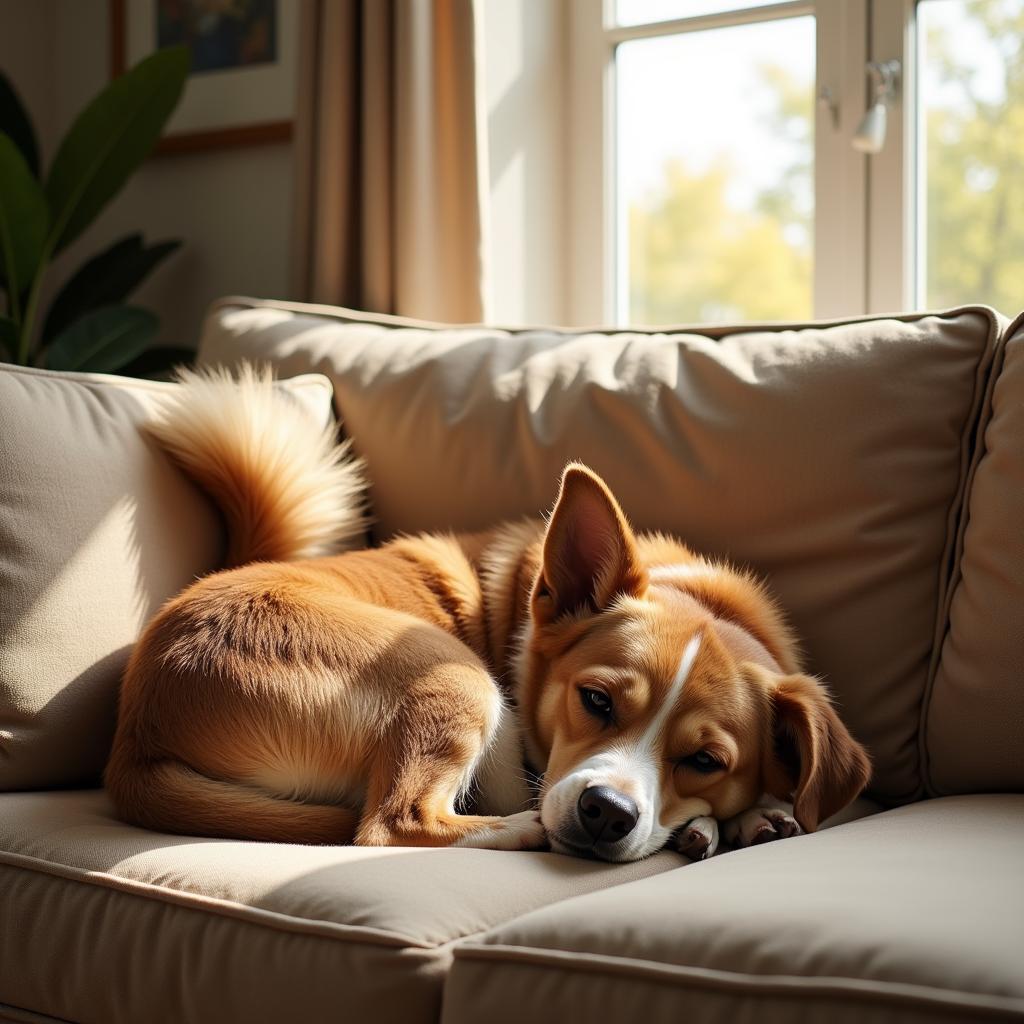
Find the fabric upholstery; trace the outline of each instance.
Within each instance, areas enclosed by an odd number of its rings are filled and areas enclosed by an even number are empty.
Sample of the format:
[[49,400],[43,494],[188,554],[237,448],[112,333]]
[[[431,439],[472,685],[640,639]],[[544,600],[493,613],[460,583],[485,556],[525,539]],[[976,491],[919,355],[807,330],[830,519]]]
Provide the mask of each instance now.
[[[103,766],[114,727],[116,691],[123,665],[140,628],[165,600],[220,563],[223,540],[218,514],[201,494],[138,429],[176,385],[91,374],[63,374],[0,366],[0,790],[37,788],[96,780]],[[330,382],[310,376],[281,385],[323,423],[330,417]]]
[[443,980],[453,943],[552,902],[687,865],[683,858],[667,852],[633,865],[610,865],[557,855],[471,850],[416,850],[262,844],[172,836],[139,830],[117,821],[103,792],[0,793],[0,1003],[89,1024],[205,1024],[366,1021],[382,1024],[438,1021]]
[[814,326],[618,332],[450,328],[344,310],[237,299],[216,305],[203,330],[201,361],[232,364],[243,358],[270,359],[282,374],[324,371],[334,382],[336,408],[359,453],[367,458],[378,538],[406,531],[483,528],[508,517],[542,514],[551,504],[563,464],[579,458],[604,475],[637,527],[672,532],[703,552],[726,556],[766,575],[804,642],[810,668],[830,681],[847,724],[874,756],[874,793],[897,802],[922,792],[918,745],[921,706],[944,609],[945,589],[973,436],[1000,323],[985,309]]
[[1020,852],[1024,845],[1024,795],[952,797],[899,808],[820,833],[725,855],[683,870],[565,902],[523,916],[457,949],[445,993],[444,1024],[631,1020],[669,1024],[684,1020],[707,1022],[896,1022],[1020,1020],[1024,1014],[1024,886],[1020,882]]
[[971,484],[959,576],[952,598],[948,631],[927,709],[924,736],[931,787],[938,794],[999,790],[1024,791],[1024,489],[1024,320],[1023,316],[1007,332],[1001,369],[995,378],[981,456]]

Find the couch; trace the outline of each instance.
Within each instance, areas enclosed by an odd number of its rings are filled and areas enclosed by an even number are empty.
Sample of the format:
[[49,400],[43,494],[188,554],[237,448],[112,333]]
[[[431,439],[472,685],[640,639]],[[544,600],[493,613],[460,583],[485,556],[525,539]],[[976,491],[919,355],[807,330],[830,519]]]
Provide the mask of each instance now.
[[370,469],[373,544],[404,531],[475,528],[549,507],[563,463],[582,458],[605,476],[637,527],[675,532],[698,550],[727,556],[767,576],[803,641],[808,667],[828,680],[844,721],[871,752],[875,775],[866,796],[816,833],[693,862],[667,851],[635,864],[610,865],[546,853],[306,847],[155,834],[118,822],[98,782],[113,728],[118,680],[133,639],[159,604],[220,561],[225,538],[216,512],[139,429],[177,385],[0,367],[0,1020],[96,1022],[307,1022],[790,1021],[976,1021],[1024,1019],[1024,317],[1012,324],[985,307],[821,323],[625,331],[443,326],[340,309],[236,298],[216,303],[202,328],[201,364],[273,363],[283,392],[322,419],[335,415]]

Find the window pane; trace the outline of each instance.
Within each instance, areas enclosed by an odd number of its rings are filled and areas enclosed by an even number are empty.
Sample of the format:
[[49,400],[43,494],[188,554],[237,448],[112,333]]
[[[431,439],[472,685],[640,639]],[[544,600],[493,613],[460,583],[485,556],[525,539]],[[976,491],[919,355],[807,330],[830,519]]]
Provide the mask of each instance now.
[[923,0],[918,9],[921,194],[918,198],[919,251],[924,305],[936,308],[977,301],[988,303],[1011,315],[1024,306],[1024,25],[1024,0]]
[[615,7],[615,20],[618,25],[633,25],[657,22],[756,7],[777,2],[779,0],[617,0]]
[[813,167],[815,23],[811,16],[626,42],[617,49],[617,128],[618,318],[635,324],[805,318],[812,314]]

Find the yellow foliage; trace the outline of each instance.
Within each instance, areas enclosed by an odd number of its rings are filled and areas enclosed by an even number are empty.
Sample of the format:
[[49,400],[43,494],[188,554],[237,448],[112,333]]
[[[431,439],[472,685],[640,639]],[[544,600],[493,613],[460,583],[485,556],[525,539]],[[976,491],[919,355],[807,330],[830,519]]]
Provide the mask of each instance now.
[[[946,87],[925,111],[923,212],[926,306],[939,307],[982,301],[1012,315],[1024,305],[1024,0],[964,0],[961,18],[970,19],[990,49],[984,54],[964,51],[957,31],[935,25],[926,37],[926,57]],[[794,182],[809,179],[814,91],[789,77],[786,69],[770,65],[762,69],[766,89],[777,97],[776,131],[806,144],[806,155],[781,172],[778,188],[761,195],[751,209],[737,209],[726,200],[731,168],[722,160],[698,173],[677,160],[666,163],[659,186],[628,209],[630,321],[647,325],[741,320],[806,319],[812,315],[813,260],[810,242],[811,218],[794,203]],[[973,79],[983,64],[989,78],[998,71],[1000,96],[980,96]]]
[[703,174],[689,174],[681,162],[675,160],[666,165],[663,186],[629,211],[630,321],[639,324],[694,323],[729,320],[807,319],[812,313],[812,265],[809,247],[792,244],[784,235],[781,220],[758,210],[736,210],[725,201],[729,167],[719,162]]

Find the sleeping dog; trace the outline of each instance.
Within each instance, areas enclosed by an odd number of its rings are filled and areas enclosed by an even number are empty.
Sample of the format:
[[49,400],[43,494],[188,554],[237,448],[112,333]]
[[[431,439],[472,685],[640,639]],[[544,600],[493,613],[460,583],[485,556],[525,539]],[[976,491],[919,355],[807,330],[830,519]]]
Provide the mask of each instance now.
[[764,587],[747,573],[697,556],[675,538],[634,533],[609,487],[582,464],[568,465],[549,521],[515,521],[478,534],[401,537],[377,549],[334,553],[363,529],[361,467],[265,376],[247,370],[237,382],[224,375],[191,375],[150,431],[175,461],[212,496],[228,521],[230,569],[202,578],[164,606],[145,630],[126,669],[106,784],[123,818],[146,827],[180,833],[282,842],[552,850],[613,861],[632,861],[669,845],[696,859],[713,854],[721,838],[739,847],[812,829],[853,800],[869,780],[869,759],[837,715],[821,682],[800,672],[793,638]]

